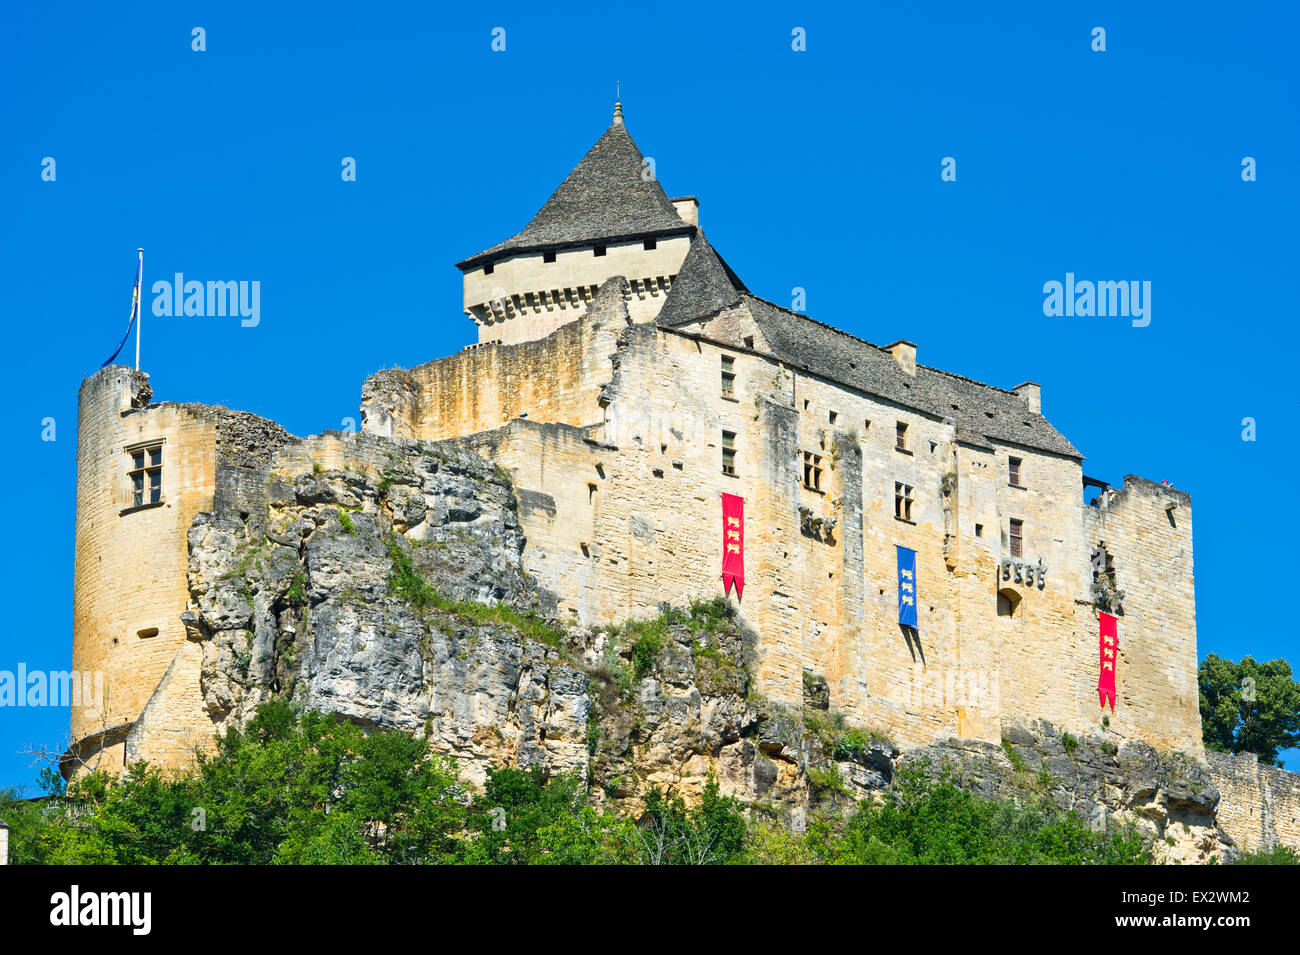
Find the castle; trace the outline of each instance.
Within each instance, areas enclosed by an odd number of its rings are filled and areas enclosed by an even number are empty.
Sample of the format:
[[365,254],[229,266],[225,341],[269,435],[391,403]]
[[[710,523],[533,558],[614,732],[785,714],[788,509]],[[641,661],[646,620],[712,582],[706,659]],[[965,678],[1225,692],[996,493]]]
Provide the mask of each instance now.
[[[268,508],[267,476],[382,461],[386,445],[453,441],[487,455],[513,479],[526,571],[555,597],[560,619],[584,625],[610,624],[723,592],[724,579],[743,620],[758,634],[757,689],[771,700],[798,704],[809,693],[829,693],[830,705],[857,723],[884,728],[903,746],[952,737],[997,742],[1006,716],[1036,718],[1080,734],[1097,730],[1201,756],[1191,510],[1187,493],[1130,475],[1117,487],[1084,475],[1082,453],[1043,416],[1041,387],[1030,380],[1007,390],[926,366],[909,340],[880,347],[756,296],[706,240],[695,197],[668,197],[615,111],[614,121],[521,232],[462,261],[465,312],[478,326],[478,340],[457,355],[370,376],[362,390],[362,433],[293,438],[272,422],[226,408],[154,401],[145,375],[114,365],[83,381],[79,400],[73,669],[108,674],[103,713],[73,712],[72,753],[102,753],[112,767],[135,757],[170,764],[212,723],[202,702],[202,653],[192,625],[189,543],[196,515],[216,511],[254,520]],[[1113,712],[1099,701],[1105,616],[1117,620]],[[900,563],[910,551],[914,623],[902,623]]]

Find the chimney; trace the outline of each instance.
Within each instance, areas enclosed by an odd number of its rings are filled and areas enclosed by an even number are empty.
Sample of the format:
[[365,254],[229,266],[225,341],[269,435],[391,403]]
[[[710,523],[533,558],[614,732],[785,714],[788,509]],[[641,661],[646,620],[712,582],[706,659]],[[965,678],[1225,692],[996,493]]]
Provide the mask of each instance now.
[[682,220],[694,226],[699,226],[699,201],[693,196],[676,197],[671,200],[677,213]]
[[1027,381],[1016,386],[1012,389],[1013,393],[1020,397],[1025,403],[1031,412],[1041,414],[1041,387],[1037,382]]
[[884,350],[891,354],[900,367],[906,374],[914,376],[916,372],[916,343],[904,340],[900,340],[884,347]]

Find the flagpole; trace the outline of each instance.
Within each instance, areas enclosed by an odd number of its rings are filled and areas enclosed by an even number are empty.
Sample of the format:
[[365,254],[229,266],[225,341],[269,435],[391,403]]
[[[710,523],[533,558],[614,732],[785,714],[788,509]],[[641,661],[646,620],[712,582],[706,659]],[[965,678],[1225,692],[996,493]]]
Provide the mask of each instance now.
[[143,261],[143,249],[139,247],[138,251],[139,261],[140,283],[135,290],[136,328],[137,333],[135,369],[138,373],[140,366],[140,342],[142,319],[142,311],[141,304],[143,277],[142,265]]

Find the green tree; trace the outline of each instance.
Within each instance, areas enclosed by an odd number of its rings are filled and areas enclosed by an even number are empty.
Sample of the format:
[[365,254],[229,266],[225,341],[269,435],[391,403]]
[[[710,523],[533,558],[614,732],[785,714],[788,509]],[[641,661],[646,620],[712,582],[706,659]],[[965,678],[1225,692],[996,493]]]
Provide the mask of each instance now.
[[633,861],[635,835],[631,823],[607,813],[598,813],[587,804],[588,792],[580,777],[572,773],[548,778],[539,766],[528,769],[502,768],[488,771],[483,793],[473,801],[468,824],[474,836],[464,844],[462,860],[474,863],[526,865],[539,864],[609,864]]
[[648,864],[722,864],[739,861],[745,848],[747,828],[743,805],[733,797],[721,797],[717,780],[710,775],[705,785],[700,805],[689,811],[680,795],[667,796],[654,786],[645,796],[646,824],[638,831],[638,860]]
[[429,755],[426,742],[399,732],[368,732],[336,717],[310,712],[299,718],[284,703],[265,704],[244,731],[232,730],[218,741],[215,754],[201,758],[194,773],[166,774],[140,761],[121,781],[110,784],[104,775],[91,775],[37,804],[0,800],[0,808],[20,822],[14,841],[24,856],[13,861],[55,863],[231,863],[235,864],[433,862],[453,861],[459,855],[465,820],[465,792],[450,761]]
[[1211,654],[1200,665],[1198,673],[1200,708],[1205,746],[1213,750],[1230,753],[1254,752],[1262,762],[1280,766],[1279,751],[1300,745],[1300,684],[1293,679],[1290,664],[1282,658],[1261,664],[1248,655],[1237,663]]

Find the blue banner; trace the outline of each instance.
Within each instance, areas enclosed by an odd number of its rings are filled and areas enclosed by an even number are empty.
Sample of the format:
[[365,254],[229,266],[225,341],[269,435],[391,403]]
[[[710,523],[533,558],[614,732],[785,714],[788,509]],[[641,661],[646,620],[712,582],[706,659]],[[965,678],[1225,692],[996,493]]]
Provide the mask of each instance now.
[[910,626],[915,629],[917,625],[916,554],[914,550],[896,545],[898,570],[898,608],[900,625]]

